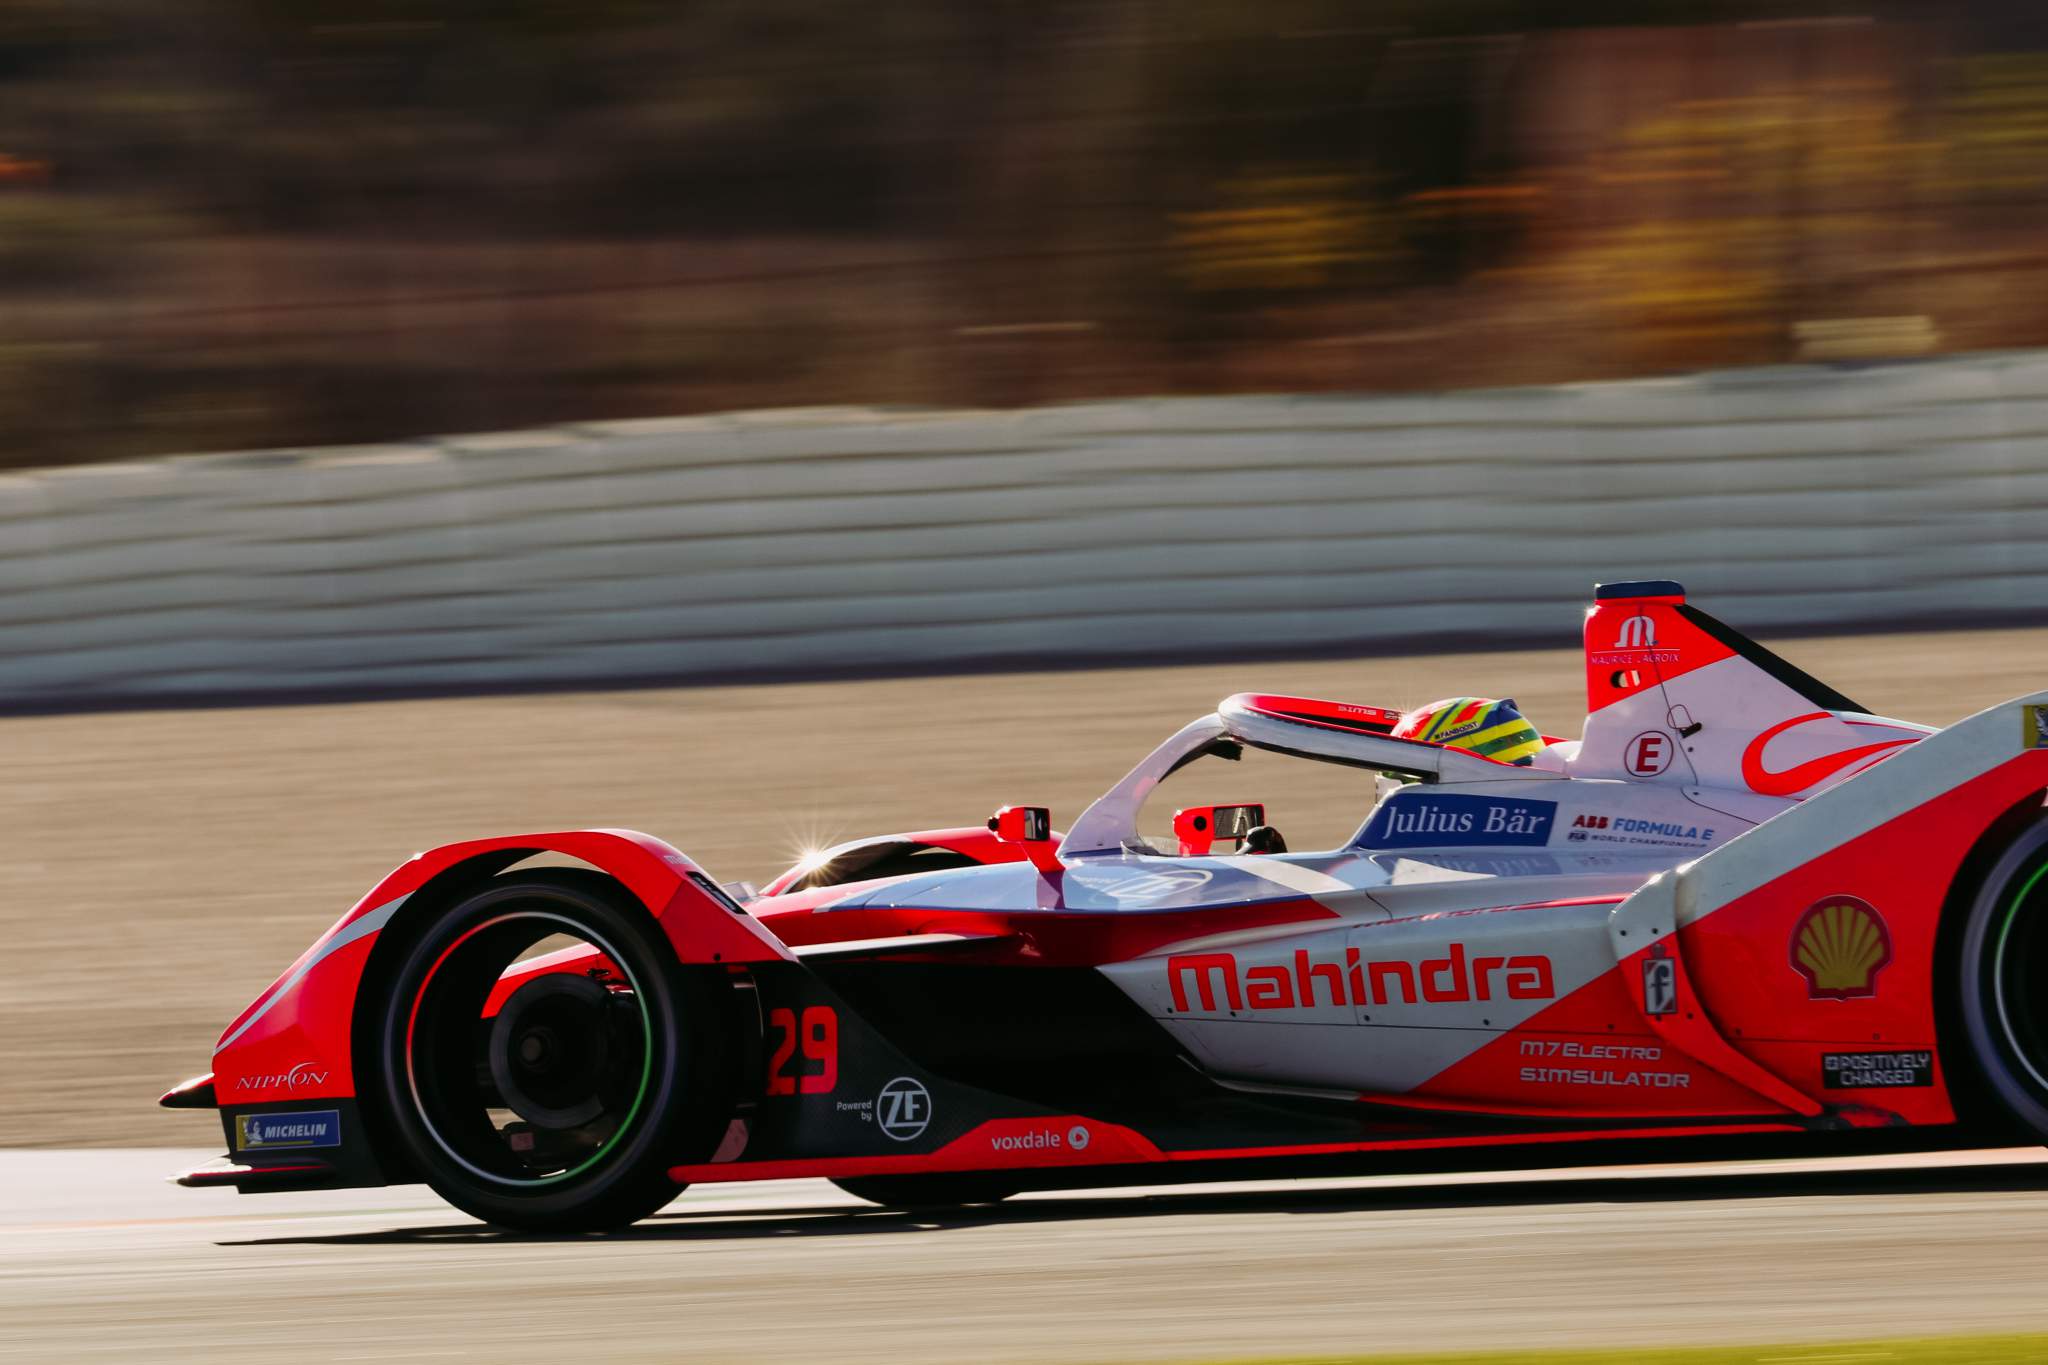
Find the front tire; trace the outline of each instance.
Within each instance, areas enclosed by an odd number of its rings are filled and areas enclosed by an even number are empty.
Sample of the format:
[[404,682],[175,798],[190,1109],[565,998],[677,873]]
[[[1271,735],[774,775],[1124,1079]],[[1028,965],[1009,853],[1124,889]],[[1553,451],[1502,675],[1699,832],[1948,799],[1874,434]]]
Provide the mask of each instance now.
[[[718,1094],[721,1014],[707,997],[721,983],[688,974],[646,911],[606,876],[574,870],[540,870],[499,877],[420,928],[396,963],[378,1023],[379,1099],[406,1157],[443,1199],[484,1221],[519,1230],[558,1233],[616,1229],[656,1211],[682,1188],[667,1176],[670,1166],[706,1155],[731,1113],[730,1098]],[[501,1000],[500,975],[543,941],[595,947],[608,967],[541,975]]]
[[2031,825],[2003,854],[1986,875],[1965,919],[1959,961],[1959,999],[1972,1062],[1983,1083],[2005,1110],[2041,1140],[2048,1141],[2048,819]]

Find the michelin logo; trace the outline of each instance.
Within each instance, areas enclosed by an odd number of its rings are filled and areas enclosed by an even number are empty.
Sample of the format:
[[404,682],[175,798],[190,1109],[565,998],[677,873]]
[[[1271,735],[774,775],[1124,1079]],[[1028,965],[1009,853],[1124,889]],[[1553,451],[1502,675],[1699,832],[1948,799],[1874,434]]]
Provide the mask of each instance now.
[[275,1112],[244,1114],[236,1116],[236,1149],[242,1151],[299,1148],[334,1147],[341,1145],[338,1110],[281,1113]]
[[1394,796],[1379,808],[1359,838],[1356,846],[1374,848],[1403,848],[1463,846],[1540,846],[1546,843],[1555,820],[1556,802],[1448,794]]

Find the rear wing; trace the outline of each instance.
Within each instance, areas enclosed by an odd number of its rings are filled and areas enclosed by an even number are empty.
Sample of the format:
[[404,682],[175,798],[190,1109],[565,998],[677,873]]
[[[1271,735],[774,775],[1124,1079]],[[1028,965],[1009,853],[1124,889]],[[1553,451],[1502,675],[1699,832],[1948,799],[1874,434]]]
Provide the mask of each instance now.
[[1932,733],[1931,728],[1871,715],[1860,704],[1686,601],[1683,587],[1667,580],[1598,585],[1583,628],[1588,713],[1583,738],[1569,765],[1572,775],[1712,788],[1776,799],[1800,799],[1863,771]]

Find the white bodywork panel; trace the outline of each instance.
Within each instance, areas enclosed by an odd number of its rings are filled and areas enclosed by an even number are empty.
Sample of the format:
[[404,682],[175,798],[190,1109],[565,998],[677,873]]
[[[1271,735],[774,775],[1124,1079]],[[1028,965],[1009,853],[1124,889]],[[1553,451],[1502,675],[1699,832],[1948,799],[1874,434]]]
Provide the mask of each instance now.
[[[1165,1026],[1208,1069],[1220,1077],[1282,1085],[1398,1094],[1412,1089],[1615,965],[1607,934],[1608,903],[1498,911],[1469,917],[1379,916],[1250,942],[1163,954],[1104,967],[1103,972]],[[1275,1006],[1272,998],[1284,980],[1292,1006]],[[1404,906],[1398,892],[1384,899]]]

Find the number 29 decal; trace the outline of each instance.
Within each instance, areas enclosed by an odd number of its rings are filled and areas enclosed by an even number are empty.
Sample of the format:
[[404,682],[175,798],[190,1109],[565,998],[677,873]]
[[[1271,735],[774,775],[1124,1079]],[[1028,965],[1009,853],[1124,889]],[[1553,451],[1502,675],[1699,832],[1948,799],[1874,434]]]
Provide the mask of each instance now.
[[770,1061],[766,1093],[770,1096],[830,1093],[836,1086],[838,1075],[838,1023],[835,1009],[827,1006],[806,1007],[799,1016],[791,1008],[777,1007],[768,1012],[768,1028],[779,1036]]

